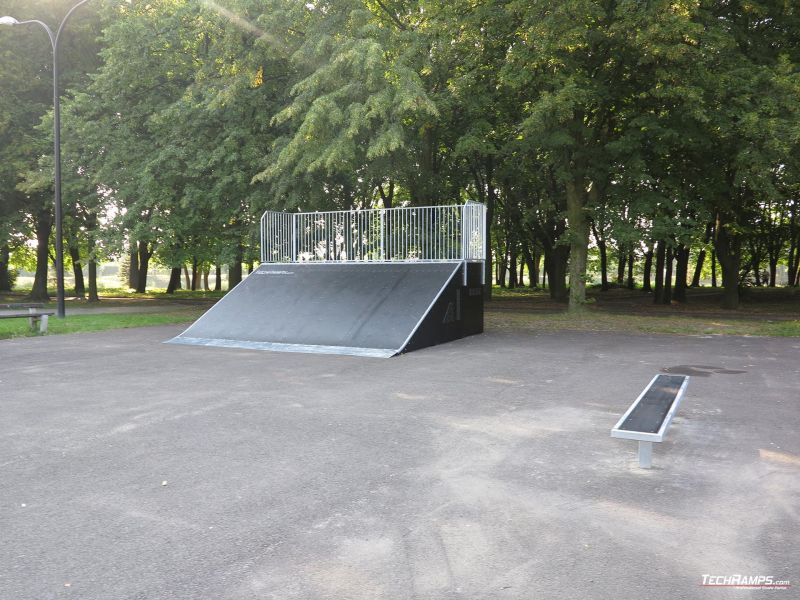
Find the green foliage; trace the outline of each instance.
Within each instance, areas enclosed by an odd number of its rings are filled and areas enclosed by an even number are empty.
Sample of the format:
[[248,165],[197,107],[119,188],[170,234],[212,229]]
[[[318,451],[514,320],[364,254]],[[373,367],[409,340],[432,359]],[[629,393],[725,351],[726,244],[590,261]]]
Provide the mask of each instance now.
[[[749,270],[780,260],[792,265],[800,237],[797,196],[800,187],[800,51],[795,39],[800,17],[789,2],[765,0],[743,3],[714,0],[596,1],[511,0],[432,2],[425,0],[270,0],[98,2],[85,6],[70,24],[64,64],[62,112],[65,222],[66,240],[88,259],[123,253],[141,240],[163,266],[228,263],[256,255],[261,211],[449,203],[472,199],[490,204],[496,259],[542,257],[556,279],[570,247],[574,282],[584,281],[589,223],[612,257],[632,251],[639,258],[654,245],[716,249],[734,289]],[[31,237],[38,210],[51,207],[52,182],[49,51],[42,31],[0,27],[0,87],[13,92],[0,96],[0,243],[17,248]],[[57,22],[65,7],[55,0],[7,0],[7,13]],[[590,272],[599,267],[599,252],[588,254]]]

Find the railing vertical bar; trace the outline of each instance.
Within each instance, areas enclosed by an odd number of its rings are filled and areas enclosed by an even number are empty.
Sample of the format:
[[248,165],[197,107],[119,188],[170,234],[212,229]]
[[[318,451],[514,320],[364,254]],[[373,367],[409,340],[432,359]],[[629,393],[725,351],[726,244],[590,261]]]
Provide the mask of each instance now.
[[447,210],[447,240],[448,244],[447,253],[447,258],[450,259],[452,258],[452,241],[451,243],[452,235],[452,215],[451,211]]
[[460,214],[461,212],[460,219],[461,228],[460,235],[460,249],[459,254],[462,256],[458,257],[462,260],[466,260],[465,243],[466,219],[467,213],[466,214],[467,206],[466,204],[461,207]]
[[458,222],[456,219],[456,214],[451,210],[449,210],[451,227],[450,234],[450,257],[451,259],[455,258],[456,251],[455,244],[454,240],[456,240],[458,235]]

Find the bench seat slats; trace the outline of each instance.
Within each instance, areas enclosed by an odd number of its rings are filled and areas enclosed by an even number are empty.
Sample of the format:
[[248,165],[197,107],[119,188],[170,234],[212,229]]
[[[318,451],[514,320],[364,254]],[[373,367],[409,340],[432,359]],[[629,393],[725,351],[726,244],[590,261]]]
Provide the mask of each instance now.
[[685,376],[665,375],[659,375],[632,411],[617,429],[623,430],[651,433],[657,433],[677,396],[685,380]]

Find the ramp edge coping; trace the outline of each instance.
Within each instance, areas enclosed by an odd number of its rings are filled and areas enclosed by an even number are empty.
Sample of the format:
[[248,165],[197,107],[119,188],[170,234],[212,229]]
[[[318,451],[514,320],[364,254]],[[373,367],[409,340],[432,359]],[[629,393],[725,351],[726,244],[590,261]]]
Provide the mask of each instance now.
[[398,353],[399,349],[368,348],[340,346],[312,345],[249,341],[207,338],[185,337],[180,335],[164,342],[170,344],[249,349],[282,352],[331,354],[379,358],[390,358]]

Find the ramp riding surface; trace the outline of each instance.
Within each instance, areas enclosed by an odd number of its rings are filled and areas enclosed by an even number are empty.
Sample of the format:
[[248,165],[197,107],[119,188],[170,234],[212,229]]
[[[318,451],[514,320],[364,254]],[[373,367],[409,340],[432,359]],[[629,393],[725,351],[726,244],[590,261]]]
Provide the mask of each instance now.
[[476,311],[462,311],[461,267],[461,262],[440,263],[323,263],[263,264],[171,343],[302,352],[318,352],[381,357],[389,357],[407,349],[426,346],[482,331],[482,298],[480,309],[480,331],[474,326],[466,333],[462,324],[462,312],[472,316]]

